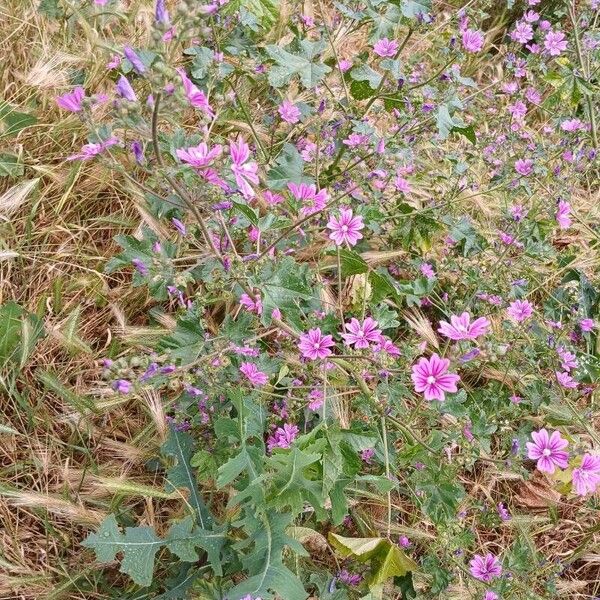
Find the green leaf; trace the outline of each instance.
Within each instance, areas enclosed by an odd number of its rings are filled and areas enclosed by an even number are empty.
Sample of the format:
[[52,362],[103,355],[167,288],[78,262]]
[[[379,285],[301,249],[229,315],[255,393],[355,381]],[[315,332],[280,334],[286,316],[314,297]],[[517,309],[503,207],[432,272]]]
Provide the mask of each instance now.
[[246,217],[250,222],[250,223],[256,227],[258,227],[259,222],[258,221],[258,216],[254,209],[253,209],[247,205],[239,203],[233,202],[233,208],[238,212]]
[[352,81],[350,85],[350,93],[352,97],[356,100],[364,100],[370,98],[375,94],[371,87],[367,81]]
[[24,168],[17,155],[9,153],[0,153],[0,177],[20,177],[24,175]]
[[280,4],[275,0],[233,0],[224,6],[222,12],[227,15],[236,13],[243,9],[250,13],[255,19],[259,23],[265,28],[273,27],[279,17]]
[[294,313],[298,312],[298,300],[309,300],[314,296],[308,282],[308,265],[298,265],[293,258],[288,256],[274,264],[268,264],[261,274],[260,280],[256,284],[262,292],[262,299],[263,309],[261,317],[263,324],[268,325],[271,321],[271,315],[274,308],[278,308],[284,313],[288,311]]
[[285,188],[289,182],[301,184],[303,180],[304,161],[294,144],[285,143],[282,151],[278,156],[276,160],[276,166],[269,170],[267,177],[267,183],[268,187],[274,190],[280,190]]
[[461,135],[467,139],[474,145],[476,145],[476,137],[474,129],[472,125],[464,127],[456,127],[456,126],[451,129],[452,132],[457,133]]
[[351,78],[355,81],[360,82],[367,81],[372,90],[376,90],[379,86],[382,80],[383,76],[379,73],[370,67],[364,64],[354,68],[350,73]]
[[371,286],[371,300],[373,303],[377,303],[387,298],[393,298],[399,301],[399,295],[397,290],[390,275],[386,272],[371,271],[369,274],[369,282]]
[[21,131],[37,123],[38,119],[33,115],[15,110],[6,102],[0,102],[0,135],[3,137],[16,135]]
[[278,64],[270,68],[268,76],[269,83],[274,87],[278,88],[288,84],[295,76],[299,77],[303,86],[307,88],[314,88],[324,76],[331,71],[330,67],[315,59],[324,49],[326,45],[325,41],[312,42],[306,39],[300,41],[300,54],[294,54],[277,45],[270,45],[266,47],[267,54]]
[[109,562],[115,559],[118,552],[123,553],[123,558],[121,562],[120,571],[130,576],[137,585],[148,586],[152,583],[155,556],[163,542],[155,533],[152,527],[127,527],[124,535],[119,529],[115,516],[111,514],[103,522],[97,533],[90,534],[81,544],[85,547],[93,549],[99,562]]
[[431,10],[431,0],[403,0],[401,5],[401,9],[403,16],[412,19],[417,18],[419,15],[429,13]]
[[[365,260],[357,253],[351,250],[343,249],[339,249],[340,260],[342,277],[346,277],[350,275],[366,273],[369,268]],[[337,251],[330,254],[336,255]]]
[[236,550],[246,551],[242,558],[243,567],[248,577],[227,593],[228,600],[239,600],[249,594],[253,597],[271,597],[272,591],[286,600],[305,600],[308,596],[299,580],[283,563],[283,552],[287,545],[300,554],[306,556],[306,552],[300,543],[287,535],[286,531],[291,522],[291,514],[280,514],[274,511],[262,514],[246,511],[246,517],[235,525],[247,532],[248,537],[235,545]]
[[328,537],[331,544],[343,558],[351,558],[360,562],[371,562],[371,573],[368,580],[370,587],[380,585],[389,579],[403,576],[418,569],[418,565],[397,546],[385,538],[353,538],[343,537],[331,532]]
[[43,324],[36,316],[27,312],[17,303],[10,301],[0,307],[0,368],[6,366],[10,363],[19,368],[24,367],[36,343],[43,333]]
[[48,18],[53,19],[59,19],[64,16],[64,12],[62,8],[58,5],[58,0],[41,0],[38,6],[38,11],[43,15]]
[[186,487],[190,492],[189,503],[194,511],[194,515],[203,529],[209,529],[212,524],[212,518],[199,492],[196,478],[190,463],[193,452],[194,441],[190,434],[186,432],[178,432],[171,428],[168,439],[161,448],[161,453],[174,459],[175,463],[167,472],[165,488],[167,492]]
[[81,414],[85,414],[89,411],[97,413],[99,411],[90,397],[77,394],[68,387],[64,385],[53,371],[47,370],[37,369],[35,373],[36,379],[42,383],[46,389],[50,390],[68,404],[75,410]]
[[158,348],[163,351],[169,349],[171,358],[183,365],[189,364],[197,359],[203,349],[205,342],[205,338],[204,331],[198,318],[193,312],[189,312],[178,318],[175,330],[169,335],[164,337],[159,341]]

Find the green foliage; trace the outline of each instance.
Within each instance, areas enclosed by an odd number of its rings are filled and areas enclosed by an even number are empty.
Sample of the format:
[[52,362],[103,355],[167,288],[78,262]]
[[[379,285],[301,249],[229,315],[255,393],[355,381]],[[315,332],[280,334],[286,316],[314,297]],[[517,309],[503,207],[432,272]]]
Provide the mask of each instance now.
[[299,53],[293,53],[279,46],[271,45],[266,47],[269,57],[277,63],[269,69],[269,83],[274,87],[279,88],[290,83],[293,78],[298,76],[303,86],[307,88],[314,88],[326,74],[330,72],[331,68],[319,61],[318,57],[326,47],[326,41],[312,42],[304,39],[299,41],[298,47]]

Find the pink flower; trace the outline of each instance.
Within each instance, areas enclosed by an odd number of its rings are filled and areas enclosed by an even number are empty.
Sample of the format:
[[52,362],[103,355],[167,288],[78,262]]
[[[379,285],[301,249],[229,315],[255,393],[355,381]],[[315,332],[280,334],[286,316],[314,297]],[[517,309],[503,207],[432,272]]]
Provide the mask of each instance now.
[[230,142],[230,154],[233,162],[231,169],[235,177],[238,186],[244,197],[248,199],[254,197],[255,193],[250,184],[259,184],[259,179],[257,174],[258,170],[258,166],[256,162],[247,162],[250,157],[250,150],[248,144],[243,140],[239,138],[239,142]]
[[215,116],[206,96],[203,91],[199,90],[195,84],[189,79],[184,69],[182,68],[176,69],[179,74],[183,84],[186,97],[192,106],[199,108],[212,118]]
[[575,118],[573,119],[566,120],[561,123],[561,129],[568,132],[574,132],[584,128],[584,125],[580,119]]
[[395,40],[390,40],[386,37],[379,40],[374,45],[373,49],[376,54],[381,57],[394,57],[399,49],[399,43]]
[[310,410],[315,411],[319,409],[323,405],[324,401],[324,394],[321,389],[315,388],[310,392],[309,397],[310,403],[309,401],[308,407]]
[[600,456],[591,455],[587,452],[583,457],[580,467],[575,468],[572,473],[572,482],[578,495],[583,496],[589,493],[594,493],[597,487],[600,483]]
[[549,30],[544,39],[544,46],[545,48],[551,56],[558,56],[562,52],[566,50],[568,43],[563,32],[559,31],[555,32]]
[[111,137],[103,142],[97,143],[89,143],[84,145],[81,149],[79,153],[70,156],[65,159],[69,161],[76,160],[89,160],[101,153],[108,148],[119,143],[121,141],[115,137]]
[[566,229],[570,227],[572,223],[572,221],[569,216],[571,212],[571,208],[570,204],[566,201],[561,200],[558,204],[558,208],[556,214],[556,220],[561,230],[562,229]]
[[595,323],[593,319],[585,318],[587,319],[582,319],[579,324],[582,331],[585,332],[592,332],[595,326]]
[[428,279],[432,279],[436,277],[435,272],[431,264],[427,263],[422,263],[419,269],[422,274],[423,275]]
[[198,146],[186,148],[176,149],[176,156],[182,161],[198,169],[208,166],[211,162],[221,154],[222,150],[222,145],[215,145],[210,151],[208,146],[205,142],[201,142]]
[[527,442],[528,458],[532,459],[537,461],[537,469],[550,474],[554,473],[556,466],[565,469],[568,465],[568,452],[563,450],[568,446],[568,442],[562,438],[559,431],[555,431],[549,436],[546,428],[533,433],[532,431],[531,436],[534,442]]
[[563,372],[555,371],[555,375],[558,382],[563,388],[569,389],[573,389],[578,387],[578,383],[572,378],[568,372]]
[[533,305],[529,301],[525,300],[516,300],[510,304],[507,310],[508,316],[515,321],[520,322],[524,321],[530,318],[533,313]]
[[268,375],[261,371],[259,371],[256,365],[248,362],[245,362],[241,364],[239,371],[244,374],[253,386],[260,386],[266,384],[268,380]]
[[55,100],[58,106],[63,109],[72,112],[80,112],[82,109],[82,102],[85,96],[84,87],[78,86],[72,92],[56,97]]
[[363,349],[368,348],[371,342],[376,343],[380,342],[381,330],[377,329],[378,323],[370,317],[367,317],[362,324],[355,318],[351,319],[350,323],[347,323],[345,328],[349,332],[341,334],[347,345],[354,345],[356,349]]
[[262,314],[262,310],[263,308],[260,296],[256,296],[254,300],[247,294],[243,293],[240,298],[240,304],[246,308],[250,312],[254,312],[259,315]]
[[397,357],[401,354],[399,349],[388,337],[381,335],[378,341],[373,348],[373,352],[386,352],[390,356]]
[[453,340],[475,339],[481,335],[485,335],[490,324],[486,317],[481,317],[470,323],[471,318],[468,312],[464,312],[459,316],[452,315],[450,318],[450,324],[441,320],[438,332]]
[[468,52],[477,53],[482,49],[484,42],[484,37],[482,31],[477,31],[470,29],[466,29],[462,35],[462,44],[464,49]]
[[309,329],[307,333],[301,335],[298,347],[301,352],[303,357],[311,360],[324,359],[332,354],[331,347],[335,346],[335,343],[331,335],[322,335],[320,328]]
[[531,26],[528,22],[518,21],[515,28],[511,33],[510,36],[513,41],[516,41],[522,44],[525,44],[530,41],[533,37],[533,30]]
[[266,190],[263,195],[264,199],[268,204],[272,205],[276,205],[281,203],[284,199],[282,195],[272,192],[270,190]]
[[353,247],[363,237],[360,231],[365,227],[361,216],[353,216],[353,212],[351,208],[341,208],[339,217],[331,216],[326,227],[332,231],[329,236],[339,247],[345,243]]
[[299,184],[292,183],[288,183],[288,188],[294,197],[298,200],[302,201],[303,205],[300,211],[304,215],[311,215],[324,209],[329,198],[329,196],[325,188],[317,192],[315,184],[307,184],[303,183]]
[[290,101],[286,99],[282,103],[279,107],[278,110],[280,117],[286,122],[292,124],[296,123],[300,120],[301,112],[295,104]]
[[484,595],[483,600],[499,600],[499,596],[494,592],[491,590],[487,590]]
[[338,66],[341,72],[344,73],[348,71],[352,66],[352,61],[351,61],[347,59],[341,59],[339,62]]
[[539,14],[532,10],[530,10],[523,14],[524,20],[530,23],[531,23],[535,22],[539,20]]
[[502,567],[497,557],[490,553],[487,553],[485,557],[480,555],[475,555],[473,559],[470,562],[470,571],[473,576],[480,581],[489,582],[495,577],[499,577],[502,573]]
[[411,376],[416,392],[424,392],[424,396],[426,400],[434,400],[445,401],[445,392],[456,392],[457,388],[456,384],[460,379],[459,375],[447,373],[450,362],[448,359],[443,359],[434,353],[429,359],[422,357],[417,364],[412,366],[412,374]]
[[273,435],[267,439],[267,446],[269,451],[271,451],[275,448],[289,448],[299,433],[299,428],[295,425],[286,423],[283,427],[277,428]]
[[531,174],[533,170],[533,160],[529,159],[518,159],[515,163],[515,168],[516,172],[523,176],[527,176]]

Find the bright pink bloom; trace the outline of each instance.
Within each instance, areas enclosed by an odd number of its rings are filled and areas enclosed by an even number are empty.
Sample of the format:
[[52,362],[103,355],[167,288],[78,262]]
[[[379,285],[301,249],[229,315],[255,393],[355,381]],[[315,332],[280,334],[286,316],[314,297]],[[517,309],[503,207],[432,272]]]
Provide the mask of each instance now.
[[373,348],[373,352],[386,352],[389,356],[396,357],[402,355],[399,349],[392,341],[392,340],[385,336],[381,335],[378,341]]
[[300,120],[301,112],[299,108],[295,104],[290,101],[286,99],[282,103],[279,107],[278,110],[280,117],[286,122],[292,124],[296,123]]
[[310,329],[307,333],[301,335],[298,347],[301,352],[303,357],[311,360],[324,359],[332,354],[331,347],[335,346],[335,343],[331,335],[323,335],[319,327],[318,328]]
[[381,57],[394,57],[397,52],[399,48],[399,43],[395,40],[390,40],[387,38],[382,38],[375,43],[373,49],[376,54]]
[[176,156],[182,161],[196,168],[200,169],[207,166],[222,153],[222,145],[215,145],[210,151],[208,146],[205,142],[201,142],[198,146],[186,148],[176,149]]
[[589,493],[594,493],[597,487],[600,483],[600,456],[585,453],[583,457],[580,467],[575,468],[572,473],[572,482],[578,495],[583,496]]
[[470,29],[466,29],[462,35],[462,44],[464,49],[468,52],[477,53],[482,49],[484,42],[484,37],[482,31],[477,31]]
[[532,432],[531,435],[533,442],[527,442],[528,456],[529,458],[537,461],[537,469],[551,474],[555,472],[556,466],[565,469],[568,465],[568,452],[563,450],[568,446],[568,442],[562,438],[559,431],[555,431],[549,436],[546,428],[541,430]]
[[555,371],[555,375],[558,382],[561,387],[568,389],[573,389],[578,387],[578,383],[572,378],[568,372],[563,372]]
[[378,323],[370,317],[367,317],[362,324],[355,318],[351,319],[350,323],[347,323],[345,328],[348,333],[341,334],[347,345],[354,345],[356,349],[363,349],[368,348],[371,342],[378,343],[381,337],[381,330],[377,329]]
[[483,598],[483,600],[499,600],[499,596],[493,591],[491,590],[487,590]]
[[458,390],[456,384],[460,379],[459,375],[447,373],[450,362],[448,359],[443,359],[434,353],[429,359],[422,357],[417,364],[412,366],[412,373],[411,377],[415,387],[416,392],[424,392],[424,396],[426,400],[434,400],[445,401],[445,392],[455,393]]
[[315,184],[307,184],[303,183],[299,184],[292,183],[288,183],[288,188],[295,198],[302,201],[303,205],[300,211],[303,215],[311,215],[324,209],[329,198],[329,196],[325,188],[317,192]]
[[502,567],[497,557],[490,553],[487,553],[485,557],[480,555],[475,555],[473,559],[470,562],[470,569],[472,576],[481,581],[490,582],[493,578],[498,577],[502,574]]
[[471,317],[468,312],[463,312],[460,316],[452,315],[449,323],[441,320],[438,332],[453,340],[475,339],[481,335],[485,335],[490,324],[486,317],[481,317],[470,323]]
[[199,89],[189,78],[183,68],[178,68],[177,71],[179,74],[183,84],[186,97],[192,106],[199,108],[212,118],[215,116],[213,111],[204,92]]
[[260,386],[266,384],[268,380],[268,375],[265,373],[259,370],[255,364],[247,362],[241,364],[239,371],[244,374],[253,386]]
[[571,208],[570,204],[566,201],[561,200],[558,204],[558,208],[556,214],[556,220],[561,230],[562,229],[566,229],[570,227],[572,223],[572,221],[569,216],[571,212]]
[[524,321],[531,317],[533,313],[533,305],[529,301],[525,300],[516,300],[510,304],[508,310],[507,308],[507,313],[510,318],[518,322]]
[[568,43],[563,32],[559,31],[556,32],[550,31],[546,35],[544,41],[544,46],[545,48],[551,56],[557,56],[566,50]]
[[315,388],[310,392],[309,397],[310,403],[309,401],[308,407],[310,410],[315,411],[319,409],[323,405],[324,401],[324,394],[321,389]]
[[80,112],[82,109],[82,102],[85,96],[84,87],[78,86],[73,91],[57,97],[55,99],[58,106],[63,109],[72,112]]
[[420,267],[420,272],[428,279],[432,279],[436,277],[435,272],[432,265],[428,263],[423,263]]
[[238,186],[243,196],[248,199],[254,197],[255,193],[250,184],[259,184],[259,179],[257,174],[258,170],[258,166],[256,162],[247,162],[250,157],[250,150],[248,145],[241,137],[238,142],[230,142],[230,154],[233,162],[231,169],[235,177]]
[[351,208],[341,208],[339,217],[331,216],[326,227],[332,231],[329,236],[339,247],[345,243],[353,247],[363,237],[360,231],[365,227],[361,216],[353,216],[353,212]]

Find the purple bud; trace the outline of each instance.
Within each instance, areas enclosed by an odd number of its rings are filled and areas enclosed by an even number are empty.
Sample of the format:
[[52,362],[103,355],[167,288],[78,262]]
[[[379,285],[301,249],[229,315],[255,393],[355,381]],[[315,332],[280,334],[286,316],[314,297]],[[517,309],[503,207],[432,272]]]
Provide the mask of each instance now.
[[143,148],[141,142],[136,140],[131,143],[131,150],[135,157],[137,163],[141,165],[144,161],[144,155]]
[[132,390],[132,385],[129,381],[122,379],[116,380],[113,384],[113,389],[119,393],[123,394],[127,394]]
[[165,5],[165,0],[157,0],[155,7],[155,19],[157,23],[161,23],[168,26],[170,23],[169,19],[169,15]]
[[127,100],[133,102],[137,102],[137,97],[132,87],[127,78],[123,75],[121,75],[117,83],[116,88],[118,95]]
[[179,231],[181,235],[185,236],[187,232],[185,225],[178,219],[173,217],[172,222],[176,229]]
[[145,276],[149,274],[149,269],[141,259],[134,258],[131,262],[137,271],[143,276]]
[[129,61],[132,65],[134,69],[138,74],[142,74],[146,71],[146,67],[134,50],[129,46],[124,46],[124,52],[125,56]]

